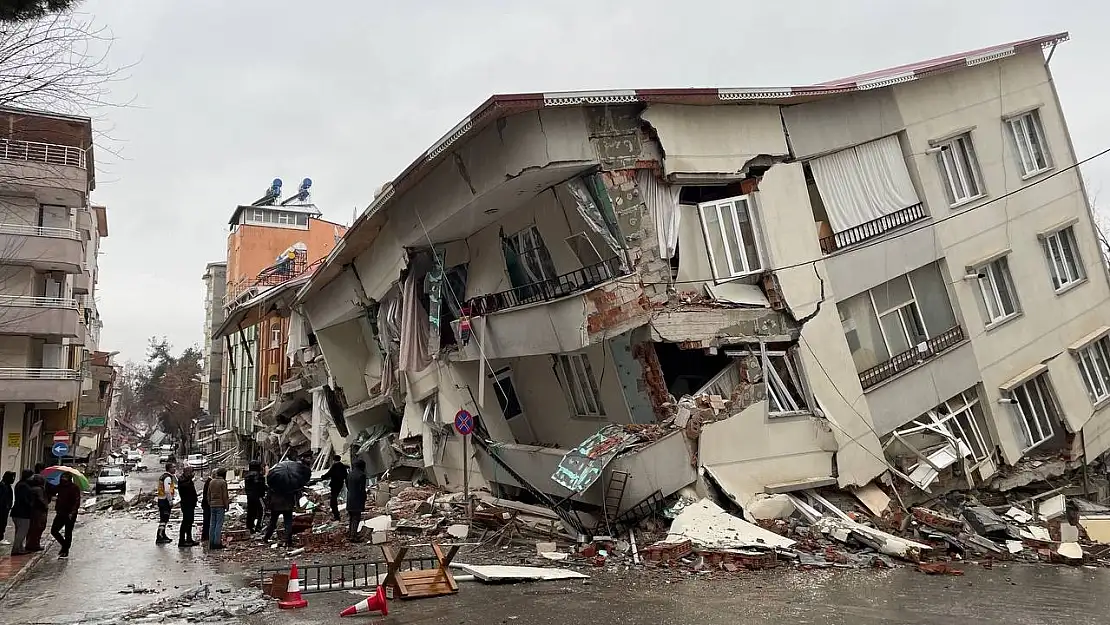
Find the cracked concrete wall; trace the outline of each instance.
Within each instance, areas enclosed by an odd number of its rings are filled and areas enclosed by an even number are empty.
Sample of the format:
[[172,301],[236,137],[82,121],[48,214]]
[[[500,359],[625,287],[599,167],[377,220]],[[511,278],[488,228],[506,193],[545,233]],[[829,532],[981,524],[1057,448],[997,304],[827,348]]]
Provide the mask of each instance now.
[[839,482],[842,486],[863,485],[887,469],[880,442],[872,425],[872,418],[844,336],[832,291],[821,258],[817,234],[801,163],[773,165],[761,181],[758,193],[761,219],[770,266],[780,268],[775,271],[787,307],[797,319],[813,316],[805,321],[800,334],[799,358],[812,390],[833,429],[839,448],[836,456]]
[[662,104],[650,104],[641,116],[657,132],[664,156],[664,172],[669,179],[685,176],[697,178],[716,174],[736,176],[744,173],[749,163],[758,156],[765,155],[782,157],[790,154],[783,130],[778,106],[746,104],[742,105],[697,106]]

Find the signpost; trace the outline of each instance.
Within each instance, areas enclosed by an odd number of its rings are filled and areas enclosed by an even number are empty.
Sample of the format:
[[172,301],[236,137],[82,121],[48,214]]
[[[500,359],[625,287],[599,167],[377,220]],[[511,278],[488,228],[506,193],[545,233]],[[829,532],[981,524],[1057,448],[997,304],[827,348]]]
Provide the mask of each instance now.
[[69,450],[69,446],[67,442],[55,442],[52,447],[52,452],[55,457],[61,458],[68,455]]
[[463,475],[464,495],[467,508],[468,520],[472,518],[472,510],[469,486],[469,436],[473,433],[475,426],[474,418],[469,412],[464,409],[460,409],[455,415],[454,424],[455,430],[463,438]]
[[53,442],[57,443],[60,442],[69,444],[70,438],[70,434],[66,431],[62,430],[57,432],[53,436]]

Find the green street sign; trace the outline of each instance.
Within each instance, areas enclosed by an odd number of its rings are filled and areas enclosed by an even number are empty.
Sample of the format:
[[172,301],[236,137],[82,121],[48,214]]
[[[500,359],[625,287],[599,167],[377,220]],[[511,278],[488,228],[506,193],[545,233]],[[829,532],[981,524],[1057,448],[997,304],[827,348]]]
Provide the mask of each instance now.
[[106,416],[78,416],[78,427],[106,427]]

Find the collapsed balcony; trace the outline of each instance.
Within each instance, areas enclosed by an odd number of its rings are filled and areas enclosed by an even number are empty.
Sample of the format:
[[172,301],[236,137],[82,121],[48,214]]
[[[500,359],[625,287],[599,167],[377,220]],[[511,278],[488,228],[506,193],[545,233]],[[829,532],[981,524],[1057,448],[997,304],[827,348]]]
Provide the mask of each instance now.
[[595,287],[617,277],[629,274],[621,258],[614,256],[591,265],[545,280],[510,289],[497,293],[472,298],[465,303],[472,315],[486,315],[520,306],[551,301]]

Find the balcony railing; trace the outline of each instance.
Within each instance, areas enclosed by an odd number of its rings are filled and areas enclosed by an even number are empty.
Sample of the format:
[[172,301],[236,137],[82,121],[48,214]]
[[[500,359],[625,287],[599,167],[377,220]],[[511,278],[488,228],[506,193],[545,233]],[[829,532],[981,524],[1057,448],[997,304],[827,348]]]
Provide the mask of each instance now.
[[0,139],[0,159],[16,160],[77,167],[86,168],[86,151],[78,147],[36,142],[4,139]]
[[43,227],[18,224],[10,224],[0,223],[0,234],[5,234],[27,236],[36,236],[56,238],[65,238],[75,240],[80,240],[80,233],[75,229],[51,227]]
[[957,325],[926,341],[894,356],[882,363],[859,373],[859,377],[864,391],[899,374],[935,357],[939,354],[960,343],[966,338],[961,326]]
[[498,311],[529,304],[550,301],[599,285],[622,274],[623,262],[620,257],[613,257],[595,264],[543,281],[530,284],[493,294],[480,296],[468,300],[467,305],[471,308],[471,315],[487,315]]
[[80,370],[68,369],[28,368],[0,368],[0,379],[35,380],[82,380],[82,374]]
[[53,308],[78,309],[78,304],[77,300],[69,298],[43,297],[23,296],[0,295],[0,306],[43,308]]
[[827,237],[823,237],[819,240],[821,249],[824,254],[830,254],[836,251],[876,237],[886,232],[925,218],[928,215],[922,203],[918,203],[908,207]]

